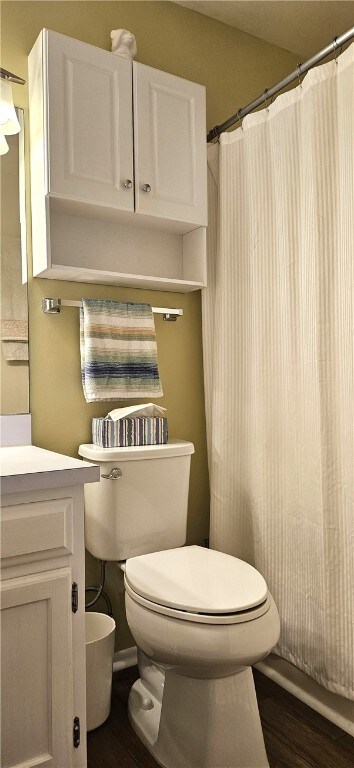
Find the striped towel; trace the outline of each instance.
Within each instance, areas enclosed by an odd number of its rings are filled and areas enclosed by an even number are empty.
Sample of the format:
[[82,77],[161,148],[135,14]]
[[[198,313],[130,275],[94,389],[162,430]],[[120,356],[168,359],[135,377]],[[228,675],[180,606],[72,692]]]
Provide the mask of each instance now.
[[83,299],[80,311],[80,343],[82,382],[86,402],[106,401],[163,396],[158,369],[156,340],[152,308],[147,304],[121,303],[106,300]]

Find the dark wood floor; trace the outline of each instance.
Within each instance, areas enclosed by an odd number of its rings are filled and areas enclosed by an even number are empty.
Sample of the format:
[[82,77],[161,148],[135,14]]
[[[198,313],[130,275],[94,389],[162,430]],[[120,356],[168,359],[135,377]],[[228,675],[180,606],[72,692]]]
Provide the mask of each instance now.
[[[261,718],[268,757],[271,768],[354,768],[354,739],[281,688],[272,681],[255,670],[254,674]],[[135,667],[113,675],[112,706],[111,715],[101,727],[88,734],[88,768],[157,768],[158,765],[140,741],[129,724],[127,713],[127,701],[130,687],[138,676],[138,671]]]

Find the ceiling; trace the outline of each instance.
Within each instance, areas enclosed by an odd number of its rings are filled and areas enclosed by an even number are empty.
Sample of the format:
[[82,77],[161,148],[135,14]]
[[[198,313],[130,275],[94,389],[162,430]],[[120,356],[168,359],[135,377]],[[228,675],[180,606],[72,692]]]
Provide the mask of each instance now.
[[192,9],[225,23],[238,28],[254,36],[299,55],[301,61],[306,60],[330,43],[333,39],[354,26],[354,0],[214,0],[174,0],[178,4]]

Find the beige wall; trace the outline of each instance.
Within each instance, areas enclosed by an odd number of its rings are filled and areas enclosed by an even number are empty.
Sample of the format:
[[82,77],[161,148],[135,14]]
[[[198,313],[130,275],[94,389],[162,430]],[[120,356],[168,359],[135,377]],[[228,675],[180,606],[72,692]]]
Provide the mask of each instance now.
[[[79,326],[77,309],[66,309],[58,316],[44,316],[40,309],[40,299],[46,295],[74,299],[84,296],[148,302],[155,305],[178,306],[184,308],[184,318],[173,324],[164,323],[160,317],[156,322],[160,367],[165,395],[158,403],[167,408],[171,436],[192,440],[196,449],[192,462],[188,527],[188,543],[201,543],[208,534],[208,478],[205,431],[201,329],[201,293],[177,294],[78,284],[36,279],[29,284],[30,312],[30,355],[31,405],[34,443],[42,447],[76,456],[78,444],[90,441],[91,420],[93,416],[105,415],[111,406],[86,404],[81,390],[79,356]],[[138,61],[203,84],[207,87],[207,117],[208,129],[220,122],[294,68],[296,56],[195,12],[167,2],[132,2],[2,2],[2,66],[27,79],[27,56],[41,28],[45,27],[109,50],[111,29],[126,28],[135,33],[138,49]],[[119,622],[118,648],[126,647],[131,641],[124,619],[122,581],[113,565],[108,568],[109,590]],[[15,103],[27,109],[27,89],[15,86]],[[95,563],[89,556],[87,562],[88,579],[96,579]]]

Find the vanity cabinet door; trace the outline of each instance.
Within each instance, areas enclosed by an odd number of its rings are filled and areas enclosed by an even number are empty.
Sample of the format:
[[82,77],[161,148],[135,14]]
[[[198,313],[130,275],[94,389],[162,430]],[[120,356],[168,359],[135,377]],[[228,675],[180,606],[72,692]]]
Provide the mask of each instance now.
[[128,211],[134,211],[132,100],[132,66],[130,61],[116,55],[57,33],[46,31],[45,41],[47,46],[48,152],[49,193]]
[[1,723],[1,765],[5,768],[15,768],[19,766],[29,768],[69,768],[73,765],[72,658],[71,615],[71,568],[61,568],[55,570],[7,579],[1,583],[2,652],[1,657],[1,687],[6,696],[2,706]]
[[133,67],[135,177],[135,189],[136,211],[144,214],[197,225],[207,225],[206,173],[207,171],[206,150],[205,101],[205,87],[144,65],[134,62]]

